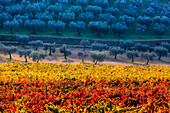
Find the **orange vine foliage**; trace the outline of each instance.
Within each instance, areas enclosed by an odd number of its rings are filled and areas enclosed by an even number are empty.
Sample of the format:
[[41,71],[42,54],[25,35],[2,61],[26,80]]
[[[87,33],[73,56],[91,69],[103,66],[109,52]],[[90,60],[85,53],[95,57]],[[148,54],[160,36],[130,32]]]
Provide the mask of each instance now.
[[22,113],[45,112],[51,113],[53,112],[60,113],[64,112],[81,113],[91,112],[100,113],[107,113],[128,112],[151,113],[155,112],[166,113],[170,112],[170,68],[166,66],[125,66],[103,65],[94,65],[72,64],[35,64],[7,63],[3,63],[0,67],[0,112],[15,112]]

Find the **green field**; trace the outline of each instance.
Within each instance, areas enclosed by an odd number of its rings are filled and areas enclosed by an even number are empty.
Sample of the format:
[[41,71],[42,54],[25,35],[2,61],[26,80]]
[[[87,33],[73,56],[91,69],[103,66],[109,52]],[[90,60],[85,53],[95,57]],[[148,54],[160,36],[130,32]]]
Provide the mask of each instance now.
[[109,32],[108,34],[101,34],[101,36],[98,36],[97,33],[93,33],[88,31],[88,30],[82,32],[81,35],[82,36],[78,36],[77,32],[69,29],[66,29],[60,32],[60,34],[55,34],[55,31],[50,29],[46,29],[41,32],[37,32],[37,34],[32,34],[32,31],[26,29],[22,29],[14,30],[14,33],[12,34],[10,34],[8,29],[0,29],[0,35],[22,35],[24,34],[30,36],[46,36],[62,38],[73,38],[86,39],[90,39],[107,40],[153,40],[166,39],[170,39],[170,31],[168,28],[164,35],[156,35],[153,31],[152,29],[148,30],[143,34],[142,35],[131,32],[135,30],[135,29],[136,28],[132,27],[127,31],[121,35],[121,38],[118,37],[118,34],[114,34],[113,32]]

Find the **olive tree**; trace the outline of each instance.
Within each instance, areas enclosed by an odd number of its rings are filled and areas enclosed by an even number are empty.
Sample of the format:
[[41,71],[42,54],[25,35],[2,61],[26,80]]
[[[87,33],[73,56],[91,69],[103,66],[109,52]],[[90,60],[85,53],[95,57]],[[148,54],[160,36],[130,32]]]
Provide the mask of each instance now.
[[48,23],[48,27],[52,29],[55,29],[57,35],[58,33],[59,35],[59,30],[65,29],[65,25],[67,25],[63,22],[58,20],[57,22],[55,21],[49,21]]
[[105,60],[106,56],[105,52],[91,51],[90,54],[91,59],[95,64],[95,65],[99,62],[103,62]]
[[86,28],[86,26],[84,22],[83,21],[79,21],[77,22],[70,22],[70,28],[73,29],[77,30],[78,35],[80,36],[82,34],[80,32]]
[[86,40],[82,39],[80,43],[81,46],[83,46],[83,51],[85,51],[86,46],[89,46],[90,44],[89,40]]
[[5,28],[9,28],[10,30],[10,34],[13,34],[13,29],[15,29],[19,28],[19,23],[15,18],[11,21],[8,21],[4,22],[4,26]]
[[18,49],[19,56],[22,57],[24,56],[26,64],[28,62],[27,57],[29,57],[31,53],[31,50],[29,49],[20,49],[19,51]]
[[41,31],[45,28],[46,24],[45,22],[39,19],[33,19],[32,21],[28,20],[25,21],[25,25],[24,26],[29,29],[31,29],[33,34],[36,34],[37,31]]
[[37,63],[39,63],[39,61],[41,61],[46,58],[47,55],[46,52],[42,51],[32,51],[31,56],[30,54],[30,59],[31,57],[33,61]]
[[168,50],[166,48],[162,47],[158,47],[160,46],[154,48],[154,52],[157,54],[158,58],[158,60],[161,60],[161,57],[166,57],[168,54]]
[[112,48],[108,51],[110,51],[109,54],[115,57],[116,60],[117,58],[118,53],[119,54],[123,54],[124,52],[124,50],[119,47],[117,48],[113,47],[115,48]]
[[110,25],[114,24],[116,21],[116,17],[109,13],[107,14],[100,14],[99,16],[99,20],[105,22],[106,22]]
[[139,43],[135,44],[135,49],[139,51],[139,52],[143,51],[141,52],[145,52],[149,50],[151,48],[149,46],[145,44],[144,44]]
[[139,52],[137,51],[127,51],[126,54],[127,58],[131,59],[132,61],[133,62],[135,61],[133,60],[137,57],[139,57]]
[[118,16],[120,15],[120,10],[117,8],[109,7],[107,10],[107,12],[112,14],[112,15],[117,17]]
[[71,6],[69,9],[70,12],[74,12],[75,13],[75,17],[79,16],[77,15],[79,14],[83,11],[81,6]]
[[150,17],[154,17],[155,15],[155,10],[151,7],[148,8],[144,10],[143,11],[143,15],[149,16]]
[[163,47],[169,50],[167,51],[170,52],[170,43],[166,42],[162,42],[161,45]]
[[30,41],[29,44],[30,45],[34,47],[36,51],[37,50],[38,50],[39,45],[40,46],[43,46],[44,45],[43,41],[39,40],[34,40],[36,41]]
[[77,53],[78,57],[83,60],[81,61],[84,62],[84,60],[88,55],[86,51],[81,51]]
[[131,50],[132,46],[133,48],[135,44],[133,43],[135,42],[129,41],[124,41],[122,40],[119,42],[119,46],[125,50]]
[[101,52],[104,50],[108,50],[109,48],[107,44],[99,43],[98,42],[94,42],[91,46],[92,50],[97,50]]
[[94,18],[95,18],[93,13],[91,12],[87,12],[85,13],[80,13],[77,18],[79,21],[84,21],[87,28],[88,23],[94,20]]
[[141,34],[145,32],[146,32],[147,28],[147,26],[145,25],[137,24],[136,27],[136,33]]
[[64,11],[66,12],[60,13],[59,14],[59,19],[66,23],[66,26],[71,22],[75,20],[75,13],[74,12],[70,12],[69,10]]
[[124,16],[120,16],[119,19],[120,22],[125,22],[126,25],[129,25],[134,23],[135,22],[135,18],[127,15],[122,15]]
[[139,16],[137,19],[138,23],[142,25],[146,25],[148,29],[152,24],[153,20],[151,17],[145,16]]
[[67,48],[67,45],[63,44],[61,48],[60,46],[60,53],[63,53],[64,55],[65,60],[67,60],[67,56],[70,56],[71,55],[71,51],[67,50],[68,46]]
[[143,58],[147,60],[147,63],[146,64],[148,65],[150,60],[154,60],[152,59],[157,56],[156,55],[154,52],[142,52],[140,56],[142,57],[140,58]]
[[124,23],[126,22],[119,22],[117,23],[112,25],[112,29],[114,32],[119,34],[119,38],[120,38],[122,33],[126,31],[128,28],[126,24]]
[[40,3],[32,3],[34,4],[30,4],[26,6],[25,10],[28,14],[29,13],[33,14],[33,19],[35,19],[35,16],[37,12],[41,12],[41,10],[39,4]]
[[48,6],[47,11],[51,13],[54,12],[55,14],[59,14],[59,13],[63,12],[64,8],[64,6],[62,4],[58,3],[54,4],[56,5],[50,5]]
[[109,31],[110,27],[107,22],[98,21],[94,22],[93,21],[89,23],[89,29],[93,32],[97,32],[98,34],[99,37],[101,33],[107,34]]
[[2,51],[2,53],[5,55],[9,55],[10,59],[11,61],[12,59],[12,54],[16,52],[17,51],[17,47],[13,46],[3,46]]
[[9,20],[11,17],[11,15],[5,12],[1,13],[0,14],[0,27],[3,27],[3,23],[7,21],[9,21]]
[[20,35],[16,37],[16,40],[22,45],[23,45],[24,48],[25,46],[29,41],[30,37],[29,39],[29,36],[25,35]]
[[96,16],[97,16],[102,13],[102,8],[98,6],[88,5],[86,9],[87,12],[91,12]]
[[48,50],[49,48],[49,54],[51,57],[52,53],[55,53],[56,49],[55,45],[57,44],[54,43],[44,43],[44,50]]
[[155,32],[155,34],[161,35],[162,33],[163,35],[167,27],[163,24],[158,24],[157,22],[154,26],[154,28],[153,28]]

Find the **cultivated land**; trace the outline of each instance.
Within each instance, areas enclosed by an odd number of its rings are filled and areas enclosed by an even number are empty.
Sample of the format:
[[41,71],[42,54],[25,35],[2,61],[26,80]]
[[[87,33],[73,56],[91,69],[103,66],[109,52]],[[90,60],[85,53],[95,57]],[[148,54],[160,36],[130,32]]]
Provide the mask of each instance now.
[[[70,56],[68,56],[68,60],[66,61],[64,58],[63,54],[60,53],[58,48],[57,50],[56,48],[56,52],[51,56],[49,56],[45,59],[39,62],[42,63],[50,63],[67,64],[65,63],[74,64],[93,64],[93,61],[92,63],[91,59],[89,55],[86,59],[85,57],[85,62],[81,62],[83,61],[78,57],[77,52],[82,50],[82,48],[69,48],[70,51],[71,49],[72,55]],[[115,60],[114,57],[115,56],[110,56],[108,55],[104,62],[98,63],[100,64],[104,64],[121,65],[146,65],[146,60],[139,58],[135,58],[135,62],[131,62],[130,58],[129,60],[125,55],[118,55],[117,58],[119,59]],[[168,57],[163,57],[162,60],[157,60],[157,58],[156,58],[152,61],[150,61],[150,65],[155,65],[170,66],[170,58]],[[11,62],[19,62],[24,63],[25,61],[24,57],[20,58],[18,54],[12,54],[13,59],[12,60]],[[6,55],[0,54],[0,63],[9,62],[10,62],[9,57],[10,56]],[[33,63],[32,59],[29,59],[28,57],[28,62]],[[89,53],[91,50],[92,49],[87,49],[85,50]],[[107,51],[106,54],[109,54]]]
[[170,25],[170,0],[0,0],[0,113],[82,113],[170,113]]

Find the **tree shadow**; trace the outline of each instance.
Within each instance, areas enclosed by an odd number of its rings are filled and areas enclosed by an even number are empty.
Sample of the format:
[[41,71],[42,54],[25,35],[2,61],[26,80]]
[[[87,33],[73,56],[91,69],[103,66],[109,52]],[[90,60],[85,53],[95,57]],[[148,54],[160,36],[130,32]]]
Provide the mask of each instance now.
[[70,59],[68,59],[61,62],[65,63],[73,63],[74,61]]
[[58,61],[58,58],[56,56],[52,55],[48,57],[47,56],[46,60],[51,61]]
[[80,62],[80,64],[90,64],[92,63],[84,62]]
[[118,58],[117,59],[109,58],[109,61],[120,63],[123,63],[135,65],[141,65],[145,66],[146,64],[147,63],[139,62],[131,62],[130,60]]
[[170,61],[162,60],[163,59],[159,60],[159,62],[167,64],[170,64]]

